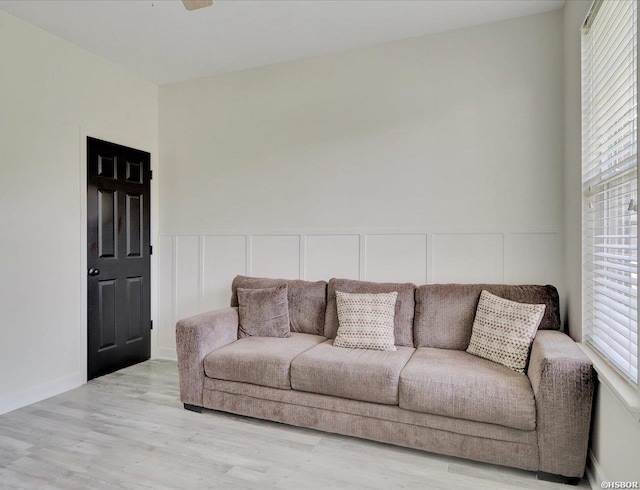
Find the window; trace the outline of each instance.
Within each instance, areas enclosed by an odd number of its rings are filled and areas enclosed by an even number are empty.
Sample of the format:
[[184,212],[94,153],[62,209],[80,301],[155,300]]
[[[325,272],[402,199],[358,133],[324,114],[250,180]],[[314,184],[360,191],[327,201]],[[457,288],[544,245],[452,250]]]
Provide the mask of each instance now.
[[582,43],[582,155],[583,177],[583,318],[585,340],[634,385],[638,383],[638,262],[637,193],[638,183],[637,160],[637,6],[636,0],[595,0],[583,28]]

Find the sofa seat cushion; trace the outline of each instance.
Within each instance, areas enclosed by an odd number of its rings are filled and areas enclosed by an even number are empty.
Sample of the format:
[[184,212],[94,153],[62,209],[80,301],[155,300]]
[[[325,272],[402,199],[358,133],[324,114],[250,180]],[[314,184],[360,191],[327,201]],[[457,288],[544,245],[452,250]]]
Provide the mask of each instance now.
[[534,430],[536,425],[536,411],[533,391],[528,377],[506,367],[461,351],[431,348],[418,348],[401,373],[399,384],[399,404],[401,408],[421,412],[501,425],[523,430]]
[[204,358],[204,367],[206,376],[211,378],[248,383],[282,389],[291,389],[290,374],[291,363],[295,357],[326,340],[324,337],[310,334],[292,333],[290,338],[261,337],[249,337],[243,338],[210,353]]
[[333,338],[310,349],[297,357],[291,364],[291,385],[294,390],[321,394],[356,400],[392,405],[398,405],[398,382],[400,373],[415,349],[398,346],[396,351],[383,351],[334,347]]

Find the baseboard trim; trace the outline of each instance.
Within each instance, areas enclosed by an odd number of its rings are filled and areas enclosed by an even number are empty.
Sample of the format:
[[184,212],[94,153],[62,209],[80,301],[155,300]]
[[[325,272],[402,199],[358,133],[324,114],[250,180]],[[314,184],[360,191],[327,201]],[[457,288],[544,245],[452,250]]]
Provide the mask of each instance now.
[[177,360],[177,354],[176,349],[168,348],[158,348],[156,352],[155,358],[159,359],[176,360]]
[[76,373],[53,380],[49,382],[38,385],[0,399],[0,414],[4,414],[62,393],[78,387],[84,384],[84,380],[81,373]]
[[600,489],[602,488],[602,482],[610,481],[604,475],[600,466],[597,460],[591,450],[589,448],[588,453],[586,472],[586,475],[590,485],[593,490]]

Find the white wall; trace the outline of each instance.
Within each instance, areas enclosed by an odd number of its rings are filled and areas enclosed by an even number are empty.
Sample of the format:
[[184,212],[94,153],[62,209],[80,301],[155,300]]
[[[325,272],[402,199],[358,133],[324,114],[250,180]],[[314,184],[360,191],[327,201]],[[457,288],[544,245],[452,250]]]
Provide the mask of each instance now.
[[599,382],[597,391],[593,416],[593,422],[590,446],[590,459],[588,471],[592,474],[594,480],[613,481],[631,481],[640,482],[640,421],[636,413],[635,417],[625,406],[607,383]]
[[342,276],[376,280],[405,280],[418,282],[478,282],[553,283],[562,289],[563,166],[562,11],[538,15],[429,36],[162,86],[159,93],[161,191],[160,214],[160,352],[168,356],[173,352],[175,319],[228,303],[231,278],[238,273],[315,279]]
[[[157,87],[95,56],[0,11],[0,59],[2,63],[0,80],[0,227],[2,231],[0,265],[0,413],[81,384],[86,376],[86,291],[85,252],[83,248],[84,206],[82,199],[86,192],[84,136],[94,136],[152,152],[152,162],[157,154]],[[152,225],[155,233],[157,222]]]
[[[579,0],[568,0],[564,8],[564,63],[565,161],[564,170],[565,252],[564,269],[568,324],[571,335],[578,340],[582,338],[581,263],[581,203],[582,199],[581,188],[581,58],[580,29],[588,11],[591,2]],[[592,436],[590,451],[595,462],[590,465],[594,477],[612,481],[640,481],[640,423],[631,414],[607,384],[600,382],[594,409]]]

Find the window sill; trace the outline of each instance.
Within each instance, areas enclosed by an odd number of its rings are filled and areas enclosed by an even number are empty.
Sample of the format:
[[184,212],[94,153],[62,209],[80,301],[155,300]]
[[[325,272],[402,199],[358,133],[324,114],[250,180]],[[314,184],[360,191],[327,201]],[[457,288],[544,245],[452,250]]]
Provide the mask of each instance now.
[[606,384],[631,414],[638,423],[640,423],[640,392],[619,374],[593,349],[585,343],[577,343],[583,351],[591,360],[598,375],[598,380],[602,383]]

